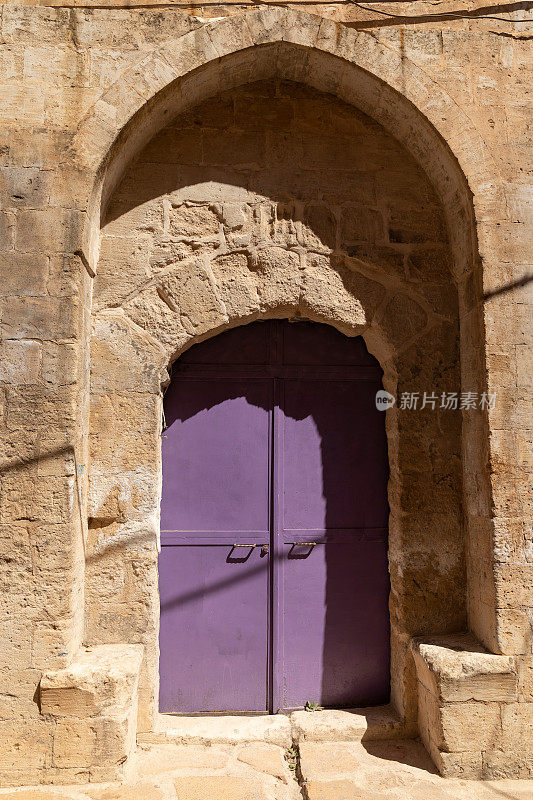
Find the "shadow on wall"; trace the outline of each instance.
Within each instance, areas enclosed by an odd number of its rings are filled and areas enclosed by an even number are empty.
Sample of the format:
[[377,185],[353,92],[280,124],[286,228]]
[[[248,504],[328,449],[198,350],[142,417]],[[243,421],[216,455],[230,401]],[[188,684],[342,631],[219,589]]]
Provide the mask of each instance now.
[[[218,709],[247,710],[254,701],[239,709],[233,685],[214,698],[213,687],[227,668],[242,687],[254,665],[260,677],[263,653],[241,656],[247,621],[255,628],[268,625],[278,643],[273,656],[273,685],[279,685],[281,708],[302,707],[308,699],[336,707],[387,703],[390,691],[387,538],[388,513],[387,494],[388,466],[384,414],[375,408],[375,393],[381,386],[381,369],[360,338],[350,339],[328,327],[313,323],[273,320],[226,332],[189,350],[176,364],[175,374],[165,396],[166,437],[163,441],[162,550],[160,569],[161,615],[161,699],[163,710],[189,712]],[[270,555],[233,545],[231,536],[263,524],[269,541],[269,487],[273,462],[273,536]],[[273,574],[273,615],[268,621],[263,590],[270,569]],[[260,436],[273,419],[273,438]],[[200,545],[210,532],[210,544]]]

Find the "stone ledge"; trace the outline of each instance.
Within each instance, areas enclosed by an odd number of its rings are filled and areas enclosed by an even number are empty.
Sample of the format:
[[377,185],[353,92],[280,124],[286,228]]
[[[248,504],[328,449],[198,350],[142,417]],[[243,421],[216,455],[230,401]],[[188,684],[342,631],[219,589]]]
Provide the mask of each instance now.
[[90,717],[100,715],[109,710],[122,709],[131,703],[133,691],[137,682],[143,654],[143,645],[128,645],[114,644],[98,646],[81,651],[71,665],[63,669],[50,671],[43,674],[40,684],[40,693],[41,713],[60,717],[65,716]]
[[[529,727],[526,720],[529,712],[527,703],[518,702],[518,676],[514,657],[490,654],[468,633],[425,640],[417,639],[412,641],[412,650],[416,667],[418,684],[418,719],[420,735],[427,750],[442,775],[448,777],[471,779],[498,777],[529,777],[530,769],[520,751],[517,741],[511,741],[510,731],[518,727],[522,732],[522,750],[528,750]],[[510,725],[508,709],[513,709],[518,721]]]
[[429,639],[413,639],[412,650],[420,683],[441,702],[461,702],[470,701],[493,702],[506,702],[517,698],[518,679],[513,657],[491,654],[480,645],[471,634],[458,634]]
[[58,783],[77,782],[77,774],[84,780],[115,780],[123,778],[129,765],[129,758],[136,746],[138,691],[139,675],[144,649],[141,645],[117,645],[100,646],[80,651],[74,662],[68,667],[43,674],[40,685],[41,714],[52,723],[52,763],[43,778]]

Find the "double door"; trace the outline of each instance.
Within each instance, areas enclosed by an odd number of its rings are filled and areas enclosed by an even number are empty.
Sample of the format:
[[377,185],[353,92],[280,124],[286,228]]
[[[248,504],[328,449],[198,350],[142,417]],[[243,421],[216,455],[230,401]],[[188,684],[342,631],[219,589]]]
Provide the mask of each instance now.
[[276,320],[256,323],[224,333],[191,349],[174,364],[172,381],[165,395],[166,428],[162,441],[163,479],[161,511],[160,600],[160,711],[169,712],[277,711],[303,707],[307,701],[337,707],[386,703],[389,695],[389,638],[387,544],[387,454],[383,412],[376,410],[375,393],[381,386],[381,369],[360,338],[350,339],[323,325]]

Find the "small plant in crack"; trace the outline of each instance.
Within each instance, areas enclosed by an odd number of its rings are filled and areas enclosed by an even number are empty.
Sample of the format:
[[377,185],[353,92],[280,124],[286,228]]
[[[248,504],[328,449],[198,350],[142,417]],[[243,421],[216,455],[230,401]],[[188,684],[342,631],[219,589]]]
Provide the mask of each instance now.
[[307,700],[304,709],[308,712],[322,711],[323,709],[319,704],[317,701],[311,701]]
[[297,746],[293,745],[292,747],[287,750],[285,756],[288,766],[289,770],[292,772],[294,780],[298,782],[298,774],[299,751]]

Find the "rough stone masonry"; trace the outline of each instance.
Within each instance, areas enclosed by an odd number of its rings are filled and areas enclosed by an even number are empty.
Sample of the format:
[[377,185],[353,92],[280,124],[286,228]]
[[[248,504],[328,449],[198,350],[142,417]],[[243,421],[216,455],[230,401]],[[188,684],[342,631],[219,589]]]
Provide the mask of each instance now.
[[[35,3],[0,5],[0,423],[2,448],[0,456],[0,784],[5,785],[111,780],[127,774],[138,735],[150,736],[157,723],[158,653],[157,552],[159,529],[161,398],[172,362],[191,344],[259,318],[298,316],[333,325],[347,335],[362,335],[384,370],[384,385],[391,393],[467,391],[496,394],[495,407],[454,412],[444,409],[388,410],[392,685],[391,719],[384,735],[420,739],[445,777],[528,778],[533,772],[533,620],[530,468],[531,464],[531,63],[532,11],[509,3],[489,12],[478,0],[380,3],[365,8],[338,3],[281,6],[144,4]],[[351,730],[333,727],[324,737],[351,739]]]

